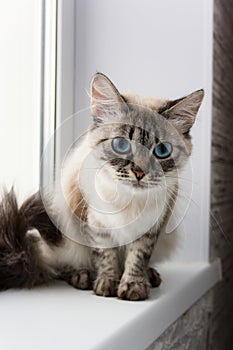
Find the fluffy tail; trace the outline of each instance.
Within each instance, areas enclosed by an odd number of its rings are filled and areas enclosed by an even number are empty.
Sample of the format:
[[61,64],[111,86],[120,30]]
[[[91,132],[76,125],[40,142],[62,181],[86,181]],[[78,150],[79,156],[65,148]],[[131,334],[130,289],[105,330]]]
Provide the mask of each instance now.
[[[43,202],[39,193],[33,195],[19,208],[13,188],[10,192],[5,194],[0,205],[0,290],[5,290],[11,288],[20,288],[25,287],[29,288],[47,281],[51,278],[51,270],[46,265],[41,256],[40,245],[41,239],[49,245],[53,244],[57,245],[62,239],[62,234],[58,231],[49,218],[44,207]],[[34,235],[27,232],[34,228],[37,229],[41,235]]]

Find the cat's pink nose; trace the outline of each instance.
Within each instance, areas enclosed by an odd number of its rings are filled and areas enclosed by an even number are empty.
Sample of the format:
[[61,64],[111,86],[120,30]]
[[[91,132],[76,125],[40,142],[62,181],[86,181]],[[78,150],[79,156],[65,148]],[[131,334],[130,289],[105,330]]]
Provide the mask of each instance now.
[[145,175],[145,174],[140,167],[136,166],[134,166],[133,165],[132,170],[136,177],[139,182]]

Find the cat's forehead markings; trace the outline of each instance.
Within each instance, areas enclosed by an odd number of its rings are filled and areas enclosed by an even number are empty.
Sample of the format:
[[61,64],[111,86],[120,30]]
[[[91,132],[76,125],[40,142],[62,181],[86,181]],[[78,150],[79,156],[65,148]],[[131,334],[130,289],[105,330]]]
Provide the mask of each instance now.
[[145,127],[132,125],[122,124],[119,128],[121,135],[118,136],[125,136],[131,140],[138,142],[143,143],[146,141],[155,142],[153,141],[157,142],[158,139],[154,132],[154,130],[149,130],[148,126],[146,129]]
[[132,126],[131,125],[129,132],[129,139],[132,140],[135,128]]
[[143,129],[147,132],[154,134],[158,132],[162,127],[162,123],[164,118],[156,112],[148,108],[141,108],[139,111],[135,109],[133,113],[129,113],[128,118],[128,119],[133,126]]

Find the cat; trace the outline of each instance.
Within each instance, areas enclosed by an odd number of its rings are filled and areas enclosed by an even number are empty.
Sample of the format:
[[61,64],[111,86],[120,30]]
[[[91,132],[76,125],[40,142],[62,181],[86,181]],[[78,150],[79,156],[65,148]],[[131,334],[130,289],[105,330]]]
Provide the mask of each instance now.
[[92,288],[98,296],[117,296],[121,299],[132,300],[146,300],[149,296],[150,287],[160,286],[161,278],[158,272],[149,266],[150,258],[161,231],[171,214],[177,196],[179,172],[190,157],[192,149],[190,130],[194,123],[204,95],[204,90],[199,90],[177,100],[148,98],[132,94],[121,94],[108,77],[101,73],[96,73],[91,84],[91,107],[93,122],[82,141],[72,151],[66,160],[54,193],[50,195],[42,192],[32,196],[19,208],[13,191],[6,193],[0,207],[0,290],[12,287],[29,287],[56,278],[63,279],[76,288],[85,289]]

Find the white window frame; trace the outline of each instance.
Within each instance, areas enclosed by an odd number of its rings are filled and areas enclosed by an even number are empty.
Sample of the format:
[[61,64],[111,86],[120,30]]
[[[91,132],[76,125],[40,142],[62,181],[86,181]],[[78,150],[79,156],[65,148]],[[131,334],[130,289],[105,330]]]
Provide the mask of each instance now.
[[[40,182],[42,187],[46,182],[46,185],[53,186],[56,172],[56,165],[60,163],[62,151],[65,147],[66,140],[59,139],[59,133],[54,133],[64,121],[74,113],[74,75],[75,71],[74,52],[74,24],[75,0],[64,1],[54,0],[43,0],[44,26],[43,41],[44,39],[43,61],[42,94],[42,113],[41,117],[42,123],[41,152],[41,171]],[[74,139],[73,128],[71,124],[66,131],[67,142]],[[43,158],[45,154],[45,164],[43,164]]]
[[39,186],[40,136],[40,95],[41,67],[41,0],[33,2],[29,0],[23,0],[20,2],[14,0],[10,2],[1,2],[0,25],[1,57],[0,73],[1,77],[0,87],[1,105],[0,121],[1,125],[0,139],[1,157],[0,185],[1,183],[0,197],[2,194],[2,187],[5,186],[9,190],[13,185],[18,199],[20,203],[28,196],[37,191]]

